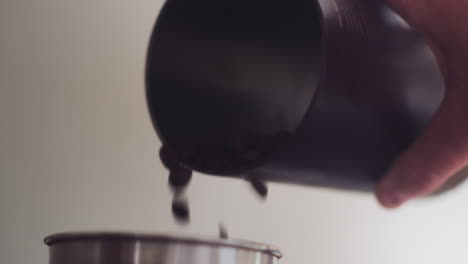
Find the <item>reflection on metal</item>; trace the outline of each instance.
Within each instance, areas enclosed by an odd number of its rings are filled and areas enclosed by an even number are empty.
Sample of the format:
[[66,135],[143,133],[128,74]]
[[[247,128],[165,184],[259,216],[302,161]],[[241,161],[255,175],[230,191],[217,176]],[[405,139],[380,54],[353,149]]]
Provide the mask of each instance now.
[[49,246],[50,256],[50,264],[157,264],[275,264],[282,255],[277,248],[255,242],[180,236],[124,233],[65,233],[50,236],[45,239],[45,243]]

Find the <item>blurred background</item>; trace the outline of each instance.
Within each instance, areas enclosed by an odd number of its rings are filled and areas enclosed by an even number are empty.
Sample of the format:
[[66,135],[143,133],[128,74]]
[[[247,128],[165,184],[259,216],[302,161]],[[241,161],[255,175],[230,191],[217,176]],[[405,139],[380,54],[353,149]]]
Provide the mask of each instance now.
[[192,216],[191,224],[184,227],[176,225],[170,212],[171,194],[167,186],[167,173],[158,160],[159,142],[151,125],[144,98],[144,69],[146,49],[152,27],[163,1],[159,0],[84,0],[78,1],[60,0],[1,0],[0,6],[0,263],[48,263],[48,250],[41,240],[47,235],[55,232],[83,230],[113,230],[155,232],[177,232],[217,236],[218,221],[222,220],[227,226],[231,237],[254,240],[274,244],[282,248],[285,258],[280,263],[298,264],[311,263],[341,264],[440,263],[468,263],[468,223],[468,190],[466,185],[444,196],[411,203],[399,211],[381,210],[371,194],[361,194],[306,187],[270,184],[270,194],[266,202],[258,200],[245,182],[198,175],[194,177],[188,193]]

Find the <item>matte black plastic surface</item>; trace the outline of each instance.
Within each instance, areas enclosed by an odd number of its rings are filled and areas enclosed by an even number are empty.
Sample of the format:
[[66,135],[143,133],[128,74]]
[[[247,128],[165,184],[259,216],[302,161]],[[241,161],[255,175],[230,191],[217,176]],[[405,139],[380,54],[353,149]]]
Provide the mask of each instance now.
[[241,177],[253,172],[264,180],[356,190],[368,190],[385,171],[399,154],[407,148],[421,132],[436,110],[444,94],[443,80],[433,55],[423,39],[380,1],[322,0],[318,3],[312,0],[249,0],[225,1],[203,0],[169,0],[161,13],[152,37],[148,56],[147,79],[148,102],[153,121],[163,142],[175,150],[184,165],[195,170],[211,174]]
[[280,0],[170,0],[165,5],[153,33],[148,54],[147,75],[147,94],[150,111],[162,141],[179,154],[180,160],[187,166],[202,172],[218,174],[232,174],[241,173],[261,165],[269,155],[278,150],[297,129],[311,103],[319,82],[322,60],[322,36],[318,6],[314,1],[302,0],[291,6]]

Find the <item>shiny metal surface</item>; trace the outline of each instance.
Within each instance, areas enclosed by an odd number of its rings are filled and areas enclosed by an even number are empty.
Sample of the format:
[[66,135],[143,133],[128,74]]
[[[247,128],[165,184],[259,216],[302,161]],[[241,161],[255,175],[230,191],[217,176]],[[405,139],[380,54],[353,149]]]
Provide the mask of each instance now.
[[253,242],[196,237],[154,234],[115,233],[102,232],[100,233],[65,233],[52,235],[44,239],[45,243],[49,246],[50,258],[49,264],[177,264],[275,264],[282,255],[278,249],[271,246]]
[[[182,164],[194,170],[210,174],[242,178],[253,172],[262,180],[354,190],[369,190],[399,154],[407,148],[421,132],[438,107],[444,95],[443,79],[433,54],[422,36],[413,30],[381,0],[253,0],[224,1],[204,0],[168,0],[158,19],[150,44],[146,76],[148,104],[155,128],[163,142],[177,152]],[[461,174],[446,185],[452,187],[466,177]]]

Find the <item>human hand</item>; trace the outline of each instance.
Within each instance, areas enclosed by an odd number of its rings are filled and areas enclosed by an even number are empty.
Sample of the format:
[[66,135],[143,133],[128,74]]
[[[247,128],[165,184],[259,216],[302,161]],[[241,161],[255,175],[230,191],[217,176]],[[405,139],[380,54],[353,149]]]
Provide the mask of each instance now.
[[376,194],[379,201],[384,207],[393,208],[398,207],[408,200],[434,192],[456,173],[468,165],[468,0],[385,0],[416,29],[424,33],[433,50],[445,79],[446,91],[445,97],[439,109],[432,120],[423,133],[410,148],[401,155],[376,187]]

